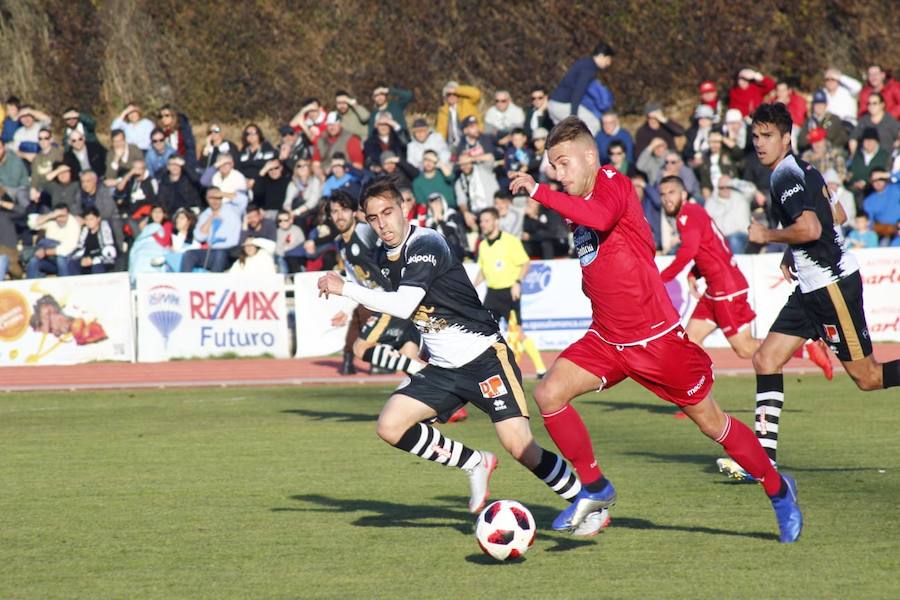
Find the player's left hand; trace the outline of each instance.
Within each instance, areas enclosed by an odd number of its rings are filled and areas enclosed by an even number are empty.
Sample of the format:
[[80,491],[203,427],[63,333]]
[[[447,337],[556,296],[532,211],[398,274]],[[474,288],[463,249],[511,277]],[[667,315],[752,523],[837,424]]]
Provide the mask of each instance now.
[[319,297],[324,295],[327,299],[331,294],[342,295],[344,284],[343,280],[338,273],[334,271],[330,271],[318,280]]
[[513,195],[516,195],[523,191],[530,196],[533,192],[536,185],[537,185],[534,179],[526,173],[520,172],[515,172],[511,174],[509,189]]
[[750,224],[748,229],[749,241],[755,243],[764,245],[768,243],[767,234],[767,228],[761,224],[755,221]]

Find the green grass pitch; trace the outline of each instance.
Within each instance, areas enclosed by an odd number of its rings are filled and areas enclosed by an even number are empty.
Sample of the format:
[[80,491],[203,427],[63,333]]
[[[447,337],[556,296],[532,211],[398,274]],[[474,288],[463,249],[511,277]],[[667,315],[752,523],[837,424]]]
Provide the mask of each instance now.
[[[771,506],[757,485],[731,483],[714,470],[719,446],[702,436],[689,421],[673,418],[674,409],[630,382],[576,401],[595,442],[601,466],[620,491],[611,527],[591,540],[579,540],[547,529],[562,502],[500,449],[487,416],[475,411],[467,422],[442,427],[450,437],[497,453],[501,462],[492,482],[492,497],[517,499],[533,510],[539,529],[536,543],[519,563],[496,563],[480,553],[473,536],[475,517],[466,513],[467,481],[463,472],[428,463],[391,448],[375,437],[374,420],[391,388],[375,386],[166,390],[0,394],[0,599],[91,598],[755,598],[897,598],[900,567],[900,398],[896,392],[860,393],[844,375],[829,383],[818,377],[788,377],[780,459],[783,469],[797,476],[806,529],[797,545],[779,545]],[[747,423],[752,419],[754,382],[751,377],[722,377],[714,390],[723,407]],[[553,447],[538,418],[533,425],[538,442]]]

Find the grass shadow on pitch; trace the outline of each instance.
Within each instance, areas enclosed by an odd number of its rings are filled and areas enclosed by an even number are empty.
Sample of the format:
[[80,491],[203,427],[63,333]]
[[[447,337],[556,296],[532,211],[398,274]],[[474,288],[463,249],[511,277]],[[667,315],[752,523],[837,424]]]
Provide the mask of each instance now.
[[[270,510],[277,513],[292,512],[367,513],[350,522],[354,526],[363,527],[442,528],[454,530],[464,535],[473,535],[476,517],[465,509],[468,498],[457,496],[440,496],[433,499],[441,504],[407,504],[369,499],[337,498],[316,494],[291,495],[288,499],[307,504],[303,507],[275,507]],[[537,539],[553,542],[547,551],[561,552],[592,544],[592,541],[568,537],[564,534],[546,533],[542,531],[543,524],[549,524],[560,509],[547,506],[529,505],[537,525]],[[491,558],[486,564],[499,564]],[[469,561],[482,563],[473,559]]]
[[630,451],[623,454],[630,456],[648,458],[654,462],[692,464],[702,466],[704,472],[711,473],[719,473],[715,463],[717,456],[714,454],[681,454],[659,453],[644,451]]
[[339,411],[324,411],[304,409],[287,409],[280,412],[309,418],[316,421],[332,421],[345,423],[352,422],[371,422],[377,420],[377,415],[371,414],[355,413]]

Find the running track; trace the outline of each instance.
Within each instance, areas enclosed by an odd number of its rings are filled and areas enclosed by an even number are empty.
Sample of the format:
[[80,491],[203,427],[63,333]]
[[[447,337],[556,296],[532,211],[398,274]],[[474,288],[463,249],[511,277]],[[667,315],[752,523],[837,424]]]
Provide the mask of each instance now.
[[[375,382],[390,383],[401,379],[398,375],[371,376],[363,372],[361,363],[356,362],[360,373],[353,376],[340,376],[337,372],[340,363],[339,356],[301,359],[249,359],[181,361],[154,363],[98,363],[68,366],[0,367],[0,390],[8,392],[17,391],[142,388],[209,386],[289,385],[360,384]],[[749,374],[753,372],[750,361],[737,358],[730,349],[708,349],[719,375]],[[900,358],[900,344],[875,344],[875,356],[882,361]],[[815,373],[819,370],[807,360],[792,359],[785,371],[793,373]],[[523,359],[523,373],[532,377],[534,372],[528,359]],[[548,366],[558,353],[542,353]],[[840,365],[834,360],[836,373],[840,371]]]

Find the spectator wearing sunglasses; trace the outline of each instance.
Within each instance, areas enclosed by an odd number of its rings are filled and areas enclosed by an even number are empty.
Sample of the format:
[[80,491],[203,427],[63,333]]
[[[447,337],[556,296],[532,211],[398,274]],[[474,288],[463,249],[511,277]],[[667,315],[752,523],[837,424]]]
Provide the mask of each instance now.
[[151,147],[145,152],[145,160],[147,169],[152,177],[159,179],[166,167],[169,158],[178,153],[167,143],[167,139],[162,129],[156,127],[151,134]]

